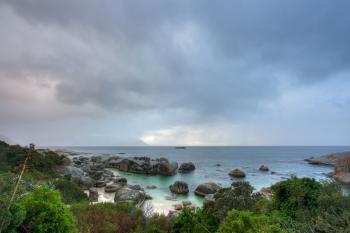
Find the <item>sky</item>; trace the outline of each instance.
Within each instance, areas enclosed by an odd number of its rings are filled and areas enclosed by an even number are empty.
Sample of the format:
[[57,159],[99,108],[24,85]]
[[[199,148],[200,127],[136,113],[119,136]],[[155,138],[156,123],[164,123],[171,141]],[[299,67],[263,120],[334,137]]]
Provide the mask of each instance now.
[[235,0],[229,1],[193,0],[62,0],[58,1],[36,0],[0,0],[0,135],[20,144],[34,143],[45,146],[110,146],[149,145],[350,145],[350,13],[350,0],[295,0],[291,1],[275,0]]

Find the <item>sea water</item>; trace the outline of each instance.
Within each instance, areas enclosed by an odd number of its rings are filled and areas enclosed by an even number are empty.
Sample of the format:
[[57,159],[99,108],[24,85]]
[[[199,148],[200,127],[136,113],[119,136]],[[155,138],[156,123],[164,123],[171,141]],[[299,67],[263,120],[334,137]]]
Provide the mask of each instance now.
[[[179,165],[183,162],[193,162],[196,167],[195,171],[185,174],[177,174],[173,176],[151,176],[121,172],[112,169],[113,173],[126,177],[129,184],[137,184],[142,186],[154,199],[150,202],[157,211],[162,210],[166,212],[170,209],[172,205],[183,200],[189,200],[196,205],[200,206],[202,202],[202,198],[195,196],[193,192],[199,183],[210,182],[215,182],[224,186],[229,186],[233,181],[242,180],[249,181],[256,191],[260,190],[263,187],[268,187],[277,182],[293,176],[314,178],[318,180],[327,180],[325,174],[331,172],[335,168],[325,166],[310,165],[303,160],[312,156],[318,156],[330,153],[346,151],[350,151],[350,146],[287,146],[243,147],[239,146],[233,147],[188,147],[185,149],[177,149],[174,147],[159,147],[147,146],[145,147],[72,147],[66,148],[74,151],[88,153],[92,155],[116,155],[128,157],[139,156],[148,156],[152,158],[166,157],[171,161],[177,161]],[[178,180],[186,182],[189,186],[190,191],[188,195],[176,195],[176,201],[171,201],[166,198],[172,195],[168,186]],[[244,171],[247,176],[243,179],[231,178],[228,174],[233,168],[238,168]],[[270,171],[266,172],[259,171],[260,165],[265,165],[269,167]],[[157,189],[145,189],[150,185],[156,185]]]

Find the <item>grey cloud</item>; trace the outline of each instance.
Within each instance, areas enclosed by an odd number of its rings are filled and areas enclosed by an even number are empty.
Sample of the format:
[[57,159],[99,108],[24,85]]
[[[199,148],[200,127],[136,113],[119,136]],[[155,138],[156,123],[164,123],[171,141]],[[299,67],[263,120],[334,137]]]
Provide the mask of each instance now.
[[[260,103],[279,97],[279,81],[294,82],[298,85],[309,85],[331,78],[339,72],[349,69],[350,35],[347,29],[350,18],[346,11],[350,7],[348,1],[283,1],[228,1],[224,3],[215,3],[211,1],[70,1],[28,1],[12,0],[2,2],[28,23],[27,27],[38,28],[44,32],[48,31],[62,37],[62,42],[54,44],[48,38],[42,49],[50,49],[53,53],[37,58],[37,51],[25,51],[25,59],[7,61],[6,58],[1,59],[0,66],[17,77],[32,74],[39,76],[48,76],[57,82],[56,90],[58,99],[66,104],[79,105],[90,103],[112,111],[159,110],[170,108],[185,108],[198,113],[199,117],[210,116],[224,116],[228,118],[259,109]],[[188,23],[198,29],[194,43],[205,44],[194,53],[183,51],[172,43],[173,33],[182,30]],[[40,40],[45,40],[40,36],[29,38],[27,43],[33,44],[33,40],[39,40],[37,48],[40,48]],[[17,72],[25,70],[25,75]]]

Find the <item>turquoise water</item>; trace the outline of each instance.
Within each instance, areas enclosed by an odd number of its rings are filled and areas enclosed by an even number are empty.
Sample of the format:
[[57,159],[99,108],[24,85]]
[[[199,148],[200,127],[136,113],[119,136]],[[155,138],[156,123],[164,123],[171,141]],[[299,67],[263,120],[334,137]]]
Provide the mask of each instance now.
[[[183,162],[190,161],[194,163],[197,169],[193,172],[188,174],[177,174],[171,177],[155,176],[148,176],[128,173],[114,172],[126,177],[129,184],[139,184],[145,188],[148,185],[156,185],[158,189],[152,190],[145,190],[155,199],[151,202],[156,208],[177,203],[173,201],[167,201],[164,197],[171,196],[168,186],[177,180],[182,180],[188,183],[190,190],[189,196],[177,196],[177,200],[189,199],[197,205],[201,205],[201,199],[192,194],[198,184],[211,181],[219,183],[224,186],[228,186],[235,180],[228,176],[228,172],[235,168],[239,168],[247,173],[247,177],[242,179],[250,182],[256,190],[266,187],[294,175],[301,177],[310,177],[320,180],[327,179],[324,173],[332,172],[333,168],[324,166],[316,166],[307,164],[303,159],[313,156],[317,156],[335,152],[350,151],[350,146],[315,147],[311,147],[188,147],[185,149],[176,149],[173,147],[75,147],[67,148],[75,151],[86,152],[93,154],[107,154],[118,155],[118,153],[126,153],[120,156],[149,156],[154,158],[165,157],[172,161]],[[263,164],[267,165],[275,174],[261,172],[257,169]],[[215,165],[220,163],[220,167]]]

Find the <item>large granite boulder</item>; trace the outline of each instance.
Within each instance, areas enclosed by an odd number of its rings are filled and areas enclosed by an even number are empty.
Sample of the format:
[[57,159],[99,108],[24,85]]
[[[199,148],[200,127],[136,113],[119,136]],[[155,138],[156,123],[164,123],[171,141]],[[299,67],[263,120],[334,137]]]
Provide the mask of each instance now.
[[168,163],[170,162],[160,162],[158,166],[159,170],[159,173],[160,175],[169,176],[175,175],[178,167],[178,163],[176,162]]
[[73,180],[71,181],[77,184],[81,187],[85,189],[88,189],[94,186],[96,182],[96,181],[90,178],[91,177],[83,176],[72,176],[71,180]]
[[196,195],[204,197],[205,196],[208,194],[213,194],[217,192],[219,190],[223,188],[221,186],[217,184],[212,182],[207,182],[209,183],[205,183],[198,185],[196,189],[195,188],[195,193]]
[[117,202],[129,202],[135,204],[140,204],[146,199],[146,195],[145,192],[138,190],[132,189],[127,186],[123,186],[123,187],[119,189],[116,191],[114,201]]
[[175,183],[169,186],[170,191],[177,194],[187,194],[189,192],[188,185],[186,182],[180,181],[176,181]]
[[229,176],[237,178],[244,178],[246,175],[244,172],[239,169],[235,168],[237,169],[232,170],[229,172]]
[[179,168],[178,171],[181,173],[187,173],[192,171],[195,170],[195,165],[191,162],[185,162],[187,163],[182,163]]
[[92,162],[97,163],[101,163],[102,159],[102,157],[100,156],[92,156],[91,159]]

